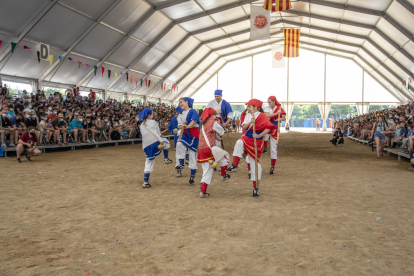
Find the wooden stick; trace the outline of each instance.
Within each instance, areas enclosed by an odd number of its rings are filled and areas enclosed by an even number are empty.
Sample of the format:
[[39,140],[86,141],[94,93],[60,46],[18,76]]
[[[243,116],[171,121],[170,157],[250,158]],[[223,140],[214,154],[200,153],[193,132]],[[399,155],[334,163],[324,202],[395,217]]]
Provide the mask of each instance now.
[[255,116],[253,111],[252,115],[253,121],[254,119],[253,126],[253,136],[254,140],[255,156],[255,171],[256,187],[258,190],[259,185],[258,174],[258,169],[257,152],[257,142],[255,136],[256,133],[255,128]]
[[[177,139],[177,143],[180,142],[181,139],[184,132],[184,128],[182,124],[183,129],[182,127],[181,132],[179,138]],[[188,123],[186,121],[185,120],[184,124]]]
[[278,123],[277,136],[276,145],[278,145],[280,134],[280,115],[281,113],[278,114],[278,118],[277,121],[278,119]]

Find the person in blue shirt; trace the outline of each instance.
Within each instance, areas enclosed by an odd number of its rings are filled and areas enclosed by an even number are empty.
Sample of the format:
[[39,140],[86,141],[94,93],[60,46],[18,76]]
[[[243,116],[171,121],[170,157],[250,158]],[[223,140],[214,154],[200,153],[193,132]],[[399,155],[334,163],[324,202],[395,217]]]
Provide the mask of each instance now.
[[397,129],[395,137],[391,140],[391,147],[393,147],[394,143],[398,141],[402,141],[405,138],[407,133],[407,129],[405,127],[405,122],[400,122],[400,127],[401,128]]
[[163,134],[168,131],[169,131],[169,134],[174,134],[174,145],[176,149],[177,140],[179,136],[180,135],[178,135],[174,133],[174,129],[178,129],[178,125],[177,116],[178,115],[183,111],[179,105],[176,109],[177,113],[177,115],[174,115],[171,120],[171,121],[166,130],[165,130],[161,133]]
[[81,133],[82,135],[82,142],[85,142],[86,139],[85,138],[87,132],[86,129],[83,128],[83,117],[82,115],[78,115],[77,118],[73,119],[70,123],[68,129],[69,133],[72,134],[74,139],[75,143],[78,143],[78,137]]
[[21,122],[23,119],[23,115],[24,114],[20,113],[15,116],[16,117],[11,117],[9,120],[11,127],[9,130],[10,131],[14,131],[14,136],[13,134],[14,142],[12,138],[9,145],[12,147],[16,145],[17,145],[18,141],[19,135],[23,134],[23,125],[22,127]]

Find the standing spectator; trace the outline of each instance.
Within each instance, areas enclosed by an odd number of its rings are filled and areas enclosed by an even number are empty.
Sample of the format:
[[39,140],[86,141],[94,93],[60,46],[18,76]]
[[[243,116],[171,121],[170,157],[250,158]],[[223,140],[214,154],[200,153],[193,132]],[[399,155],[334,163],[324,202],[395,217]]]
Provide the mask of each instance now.
[[20,159],[20,155],[24,155],[27,160],[31,162],[31,156],[36,156],[41,154],[40,150],[36,148],[37,142],[35,131],[35,127],[30,127],[26,130],[28,131],[22,135],[19,140],[16,149],[17,161],[18,163],[22,163]]
[[320,126],[321,120],[320,122],[319,118],[317,118],[316,123],[316,131],[320,131]]
[[372,127],[371,137],[373,136],[375,140],[377,152],[377,159],[381,158],[380,157],[380,152],[382,157],[383,155],[383,151],[385,139],[385,133],[388,129],[388,126],[384,119],[383,115],[376,117],[378,118],[376,122],[374,124],[373,129]]
[[91,89],[90,88],[89,99],[93,99],[91,100],[95,101],[96,93]]
[[236,121],[235,122],[236,127],[236,131],[238,134],[240,130],[240,126],[241,120],[240,122],[240,117],[237,117]]

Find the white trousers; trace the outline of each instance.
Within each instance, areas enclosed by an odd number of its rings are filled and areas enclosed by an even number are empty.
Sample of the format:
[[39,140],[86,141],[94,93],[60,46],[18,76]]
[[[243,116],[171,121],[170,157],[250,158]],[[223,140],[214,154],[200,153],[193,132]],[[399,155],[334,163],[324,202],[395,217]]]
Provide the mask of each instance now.
[[[179,142],[177,142],[176,159],[176,166],[180,164],[179,159],[185,159],[185,156],[187,152],[187,148],[183,143]],[[188,150],[189,158],[189,168],[192,169],[197,169],[197,161],[196,152],[192,151],[193,150]]]
[[244,148],[244,142],[241,140],[237,140],[236,144],[235,144],[233,152],[233,156],[236,156],[240,158],[241,159],[243,158]]
[[[251,179],[252,181],[256,181],[256,177],[255,173],[256,171],[255,162],[254,158],[253,158],[249,155],[247,155],[246,160],[249,164],[250,162],[251,174]],[[262,168],[259,162],[258,164],[258,178],[260,181],[262,173]]]
[[[203,173],[202,178],[200,183],[203,183],[210,184],[211,182],[214,170],[211,168],[209,163],[207,162],[203,163],[201,163],[203,171]],[[229,155],[227,152],[224,157],[218,161],[218,163],[220,167],[219,169],[224,166],[227,166],[229,163]]]
[[270,143],[271,159],[277,159],[277,148],[276,139],[274,139],[271,135],[270,137],[270,141],[267,143]]
[[263,139],[263,141],[268,141],[271,136],[268,134],[266,134]]
[[144,173],[151,173],[154,169],[155,163],[155,159],[151,160],[150,161],[147,157],[146,159],[144,171]]
[[215,144],[216,146],[221,148],[221,141],[215,140]]

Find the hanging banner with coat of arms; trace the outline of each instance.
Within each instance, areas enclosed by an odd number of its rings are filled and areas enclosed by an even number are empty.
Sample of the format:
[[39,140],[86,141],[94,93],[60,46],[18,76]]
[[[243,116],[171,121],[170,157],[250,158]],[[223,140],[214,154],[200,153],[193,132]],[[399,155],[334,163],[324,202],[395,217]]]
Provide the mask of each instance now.
[[285,58],[283,55],[284,46],[282,45],[272,45],[272,68],[284,68],[285,66]]
[[250,39],[253,40],[266,40],[270,39],[270,11],[265,10],[262,8],[258,6],[250,5],[250,11],[251,13],[250,18],[251,22],[250,33]]

